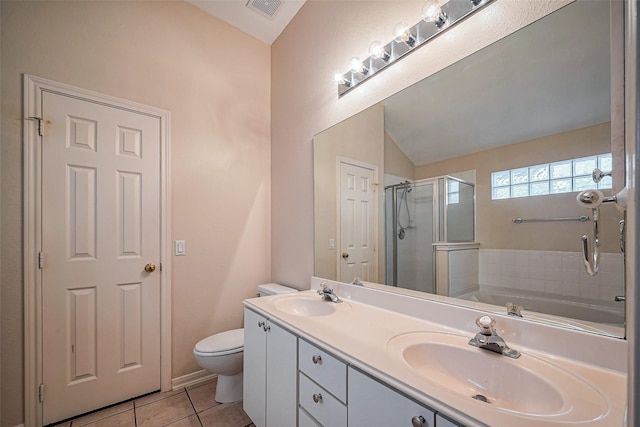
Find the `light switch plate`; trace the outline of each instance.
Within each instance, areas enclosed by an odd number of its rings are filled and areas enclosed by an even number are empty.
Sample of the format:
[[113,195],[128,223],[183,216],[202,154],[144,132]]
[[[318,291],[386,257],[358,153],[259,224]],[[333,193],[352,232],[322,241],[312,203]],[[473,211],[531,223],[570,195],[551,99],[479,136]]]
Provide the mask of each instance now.
[[186,255],[186,251],[185,240],[176,240],[175,243],[175,255],[178,256],[184,256]]

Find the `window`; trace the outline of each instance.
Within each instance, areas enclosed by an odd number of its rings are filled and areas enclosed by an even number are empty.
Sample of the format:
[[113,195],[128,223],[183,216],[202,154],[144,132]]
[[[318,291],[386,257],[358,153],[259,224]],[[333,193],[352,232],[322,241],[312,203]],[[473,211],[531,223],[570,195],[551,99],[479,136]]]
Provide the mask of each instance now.
[[459,203],[459,182],[454,180],[449,180],[448,178],[447,183],[447,193],[448,203],[451,204],[455,204]]
[[596,188],[601,189],[611,188],[612,184],[611,177],[604,177],[597,185],[593,180],[591,174],[596,167],[606,172],[612,171],[612,162],[611,153],[592,156],[509,170],[492,173],[491,182],[493,200],[573,192]]

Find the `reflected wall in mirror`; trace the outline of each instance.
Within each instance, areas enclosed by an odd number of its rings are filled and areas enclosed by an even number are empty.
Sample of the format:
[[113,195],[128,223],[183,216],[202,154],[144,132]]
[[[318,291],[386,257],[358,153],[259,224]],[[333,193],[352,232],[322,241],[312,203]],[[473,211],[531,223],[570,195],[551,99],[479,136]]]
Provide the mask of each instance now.
[[613,183],[624,177],[620,147],[611,147],[620,124],[610,108],[621,101],[611,95],[612,67],[610,41],[609,2],[578,0],[319,134],[314,139],[315,276],[347,282],[357,278],[374,287],[424,296],[435,293],[441,300],[506,314],[508,304],[525,319],[555,323],[597,333],[624,337],[624,304],[613,300],[624,293],[624,263],[619,241],[619,223],[624,217],[613,205],[601,206],[601,271],[596,277],[587,275],[580,252],[580,236],[591,234],[591,220],[580,222],[578,218],[592,213],[576,204],[577,191],[598,187],[611,194],[612,178],[595,183],[590,175],[595,167],[614,172]]

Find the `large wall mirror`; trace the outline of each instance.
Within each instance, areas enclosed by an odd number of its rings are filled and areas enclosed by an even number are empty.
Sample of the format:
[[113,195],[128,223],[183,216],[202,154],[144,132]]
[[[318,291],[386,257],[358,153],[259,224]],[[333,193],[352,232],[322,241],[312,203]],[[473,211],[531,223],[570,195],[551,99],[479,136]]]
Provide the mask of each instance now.
[[[599,274],[587,275],[582,260],[580,237],[592,233],[592,212],[575,202],[578,191],[597,188],[609,196],[625,181],[621,148],[614,143],[620,131],[620,100],[614,95],[622,48],[611,42],[610,2],[578,0],[315,136],[314,143],[315,276],[346,282],[361,281],[367,286],[460,304],[535,321],[550,322],[586,331],[624,338],[624,303],[614,300],[624,294],[624,256],[620,242],[622,213],[612,204],[600,207],[601,256]],[[592,173],[595,168],[614,174],[595,182]]]

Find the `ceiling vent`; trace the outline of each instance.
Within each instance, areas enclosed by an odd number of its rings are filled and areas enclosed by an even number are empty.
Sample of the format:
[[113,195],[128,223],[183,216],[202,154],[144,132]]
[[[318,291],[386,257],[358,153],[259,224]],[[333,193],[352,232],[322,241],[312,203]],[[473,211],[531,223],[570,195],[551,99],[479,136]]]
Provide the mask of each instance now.
[[255,11],[271,19],[276,14],[280,7],[283,1],[277,0],[249,0],[246,6],[250,9]]

